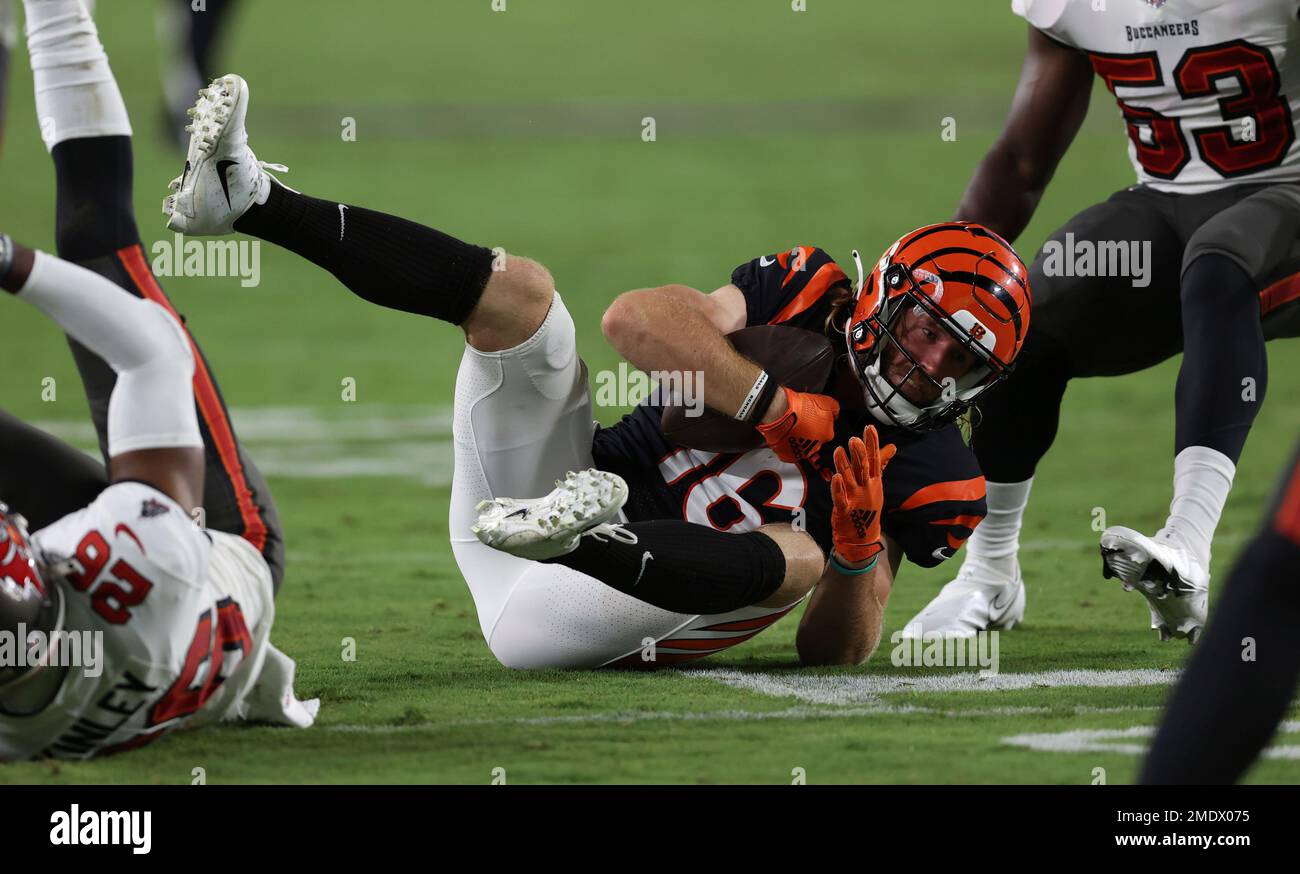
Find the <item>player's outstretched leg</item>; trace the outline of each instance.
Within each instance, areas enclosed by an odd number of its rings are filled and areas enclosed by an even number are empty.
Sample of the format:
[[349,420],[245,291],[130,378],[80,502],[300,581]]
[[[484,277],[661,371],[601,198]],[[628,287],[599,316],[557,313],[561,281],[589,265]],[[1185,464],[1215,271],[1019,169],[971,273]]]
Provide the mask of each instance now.
[[1229,492],[1244,443],[1267,386],[1267,363],[1257,288],[1248,274],[1229,257],[1209,252],[1193,259],[1183,275],[1181,298],[1185,351],[1177,382],[1174,475],[1174,495],[1166,525],[1152,537],[1124,526],[1111,526],[1103,533],[1100,544],[1105,578],[1119,578],[1125,589],[1140,591],[1149,603],[1153,628],[1163,640],[1182,637],[1195,644],[1207,619],[1211,542]]
[[681,614],[721,614],[751,606],[787,606],[805,595],[821,576],[825,560],[812,538],[781,525],[765,525],[763,530],[734,535],[682,520],[651,520],[622,524],[614,521],[628,494],[627,484],[615,473],[591,469],[568,473],[549,494],[537,499],[497,498],[481,502],[474,531],[484,544],[522,558],[558,563],[583,573],[648,604]]
[[372,303],[461,325],[472,348],[489,352],[509,349],[527,340],[539,329],[551,306],[553,284],[544,267],[525,258],[503,255],[411,221],[365,208],[307,196],[276,182],[266,170],[282,167],[260,161],[249,147],[245,122],[251,97],[248,82],[231,73],[211,83],[194,106],[190,147],[183,173],[173,181],[163,207],[170,229],[196,235],[219,235],[239,231],[275,243],[328,270],[352,292]]
[[1163,641],[1172,637],[1196,641],[1206,620],[1212,541],[1235,476],[1235,468],[1266,391],[1268,375],[1260,293],[1264,278],[1295,262],[1300,231],[1300,186],[1278,185],[1248,194],[1210,217],[1189,237],[1182,263],[1180,297],[1184,355],[1177,382],[1173,496],[1165,525],[1152,537],[1118,525],[1102,534],[1103,572],[1144,593],[1151,609],[1152,625]]
[[[136,296],[147,297],[170,309],[171,304],[151,272],[141,244],[132,204],[133,159],[130,121],[95,25],[80,0],[24,0],[37,110],[43,136],[55,165],[57,185],[56,243],[60,256],[102,275]],[[207,454],[204,503],[209,527],[243,536],[263,552],[277,588],[284,573],[284,547],[277,511],[267,484],[236,438],[220,389],[196,341],[195,397]],[[70,341],[105,457],[108,404],[117,377],[105,362],[75,341]]]

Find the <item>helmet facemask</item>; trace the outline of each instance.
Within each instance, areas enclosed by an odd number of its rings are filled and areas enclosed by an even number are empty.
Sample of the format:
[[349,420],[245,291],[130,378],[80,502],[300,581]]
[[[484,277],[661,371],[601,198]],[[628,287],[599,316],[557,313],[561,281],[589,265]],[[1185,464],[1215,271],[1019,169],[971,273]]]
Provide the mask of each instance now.
[[[985,391],[1004,378],[1011,370],[994,357],[990,343],[982,344],[970,330],[987,337],[982,327],[962,311],[954,318],[939,303],[943,295],[943,280],[933,272],[893,261],[877,271],[883,299],[878,312],[855,324],[846,325],[846,336],[855,371],[863,387],[867,408],[879,421],[921,431],[939,428],[957,421]],[[936,380],[908,349],[899,336],[907,312],[926,315],[933,325],[957,341],[971,356],[975,363],[961,377]],[[868,337],[874,338],[865,351],[856,348]],[[904,369],[901,374],[890,372],[897,361]]]

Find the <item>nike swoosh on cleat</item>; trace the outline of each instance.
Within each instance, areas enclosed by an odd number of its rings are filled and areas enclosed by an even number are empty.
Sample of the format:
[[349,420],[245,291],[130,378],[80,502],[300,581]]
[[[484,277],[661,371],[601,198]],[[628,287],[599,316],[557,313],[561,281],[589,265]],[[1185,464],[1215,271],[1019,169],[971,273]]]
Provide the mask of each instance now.
[[225,197],[227,201],[228,207],[232,207],[228,186],[226,170],[230,167],[237,166],[239,162],[230,160],[223,160],[217,162],[216,170],[218,174]]
[[512,518],[526,515],[528,511],[528,508],[522,508],[511,513],[506,515],[504,518]]
[[186,160],[184,169],[183,174],[181,178],[180,188],[183,188],[189,172],[192,170],[190,160]]
[[759,259],[761,267],[771,266],[770,265],[777,262],[773,259],[764,256]]
[[999,604],[999,598],[1006,592],[1000,592],[995,596],[990,605],[992,610],[1005,612],[1014,602],[1015,587],[1011,587],[1011,596],[1005,604]]
[[636,579],[633,584],[634,588],[638,584],[643,575],[649,560],[650,560],[654,557],[650,551],[645,551],[642,558],[640,571]]

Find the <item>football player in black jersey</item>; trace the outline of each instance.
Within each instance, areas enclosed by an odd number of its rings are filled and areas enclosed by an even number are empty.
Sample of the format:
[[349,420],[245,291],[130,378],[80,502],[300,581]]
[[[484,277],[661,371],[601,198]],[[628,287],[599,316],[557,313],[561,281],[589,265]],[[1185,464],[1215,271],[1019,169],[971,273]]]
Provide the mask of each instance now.
[[[709,407],[744,418],[764,436],[763,447],[723,456],[672,445],[663,435],[659,409],[646,403],[613,428],[599,429],[592,416],[586,368],[577,353],[574,324],[546,268],[534,261],[462,242],[442,232],[365,208],[311,197],[277,183],[247,145],[248,83],[237,75],[216,80],[198,101],[187,165],[163,205],[171,229],[194,235],[243,232],[283,246],[325,268],[364,300],[460,325],[466,342],[457,379],[453,424],[455,459],[449,526],[454,554],[474,598],[486,642],[502,664],[517,667],[588,667],[671,663],[707,655],[754,636],[817,589],[798,636],[799,655],[808,663],[859,663],[879,643],[885,600],[902,557],[928,567],[954,554],[983,515],[984,481],[955,424],[965,410],[1008,373],[1029,326],[1026,268],[1003,239],[975,224],[950,223],[922,228],[896,241],[857,288],[823,250],[805,246],[748,262],[711,295],[678,285],[630,292],[615,300],[602,321],[605,335],[629,362],[643,369],[704,372]],[[724,334],[745,325],[805,327],[829,335],[842,353],[828,394],[801,393],[778,386],[728,342]]]

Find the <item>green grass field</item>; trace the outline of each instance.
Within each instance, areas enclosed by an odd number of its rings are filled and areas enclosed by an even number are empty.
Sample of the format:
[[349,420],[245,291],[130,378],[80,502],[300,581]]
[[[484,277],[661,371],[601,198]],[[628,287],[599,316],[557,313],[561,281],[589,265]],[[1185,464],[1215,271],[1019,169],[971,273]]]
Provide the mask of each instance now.
[[[290,561],[273,638],[299,665],[298,693],[323,699],[320,723],[309,731],[224,727],[171,736],[145,750],[96,763],[3,765],[0,781],[189,783],[200,766],[209,782],[489,782],[500,767],[509,782],[790,782],[801,767],[808,782],[1093,782],[1100,766],[1111,783],[1133,779],[1142,726],[1153,726],[1169,686],[1132,684],[953,691],[926,688],[924,678],[953,672],[891,667],[888,644],[861,670],[800,670],[794,662],[794,615],[744,645],[687,670],[651,674],[513,673],[499,667],[483,643],[470,597],[448,549],[449,410],[461,339],[453,328],[368,306],[309,264],[265,246],[260,287],[220,278],[162,280],[209,357],[244,438],[269,475],[287,530]],[[382,209],[547,263],[578,324],[580,349],[593,371],[618,364],[597,329],[601,310],[621,290],[672,281],[712,290],[742,261],[803,242],[823,246],[846,263],[853,246],[870,258],[906,229],[948,217],[973,167],[998,131],[1018,70],[1026,27],[1001,4],[936,0],[920,15],[907,5],[813,0],[798,14],[787,0],[637,3],[513,0],[498,14],[486,0],[249,3],[243,3],[223,57],[253,84],[250,130],[259,158],[290,164],[286,183],[309,192]],[[1001,672],[1175,670],[1188,648],[1155,641],[1142,598],[1100,578],[1093,510],[1143,530],[1159,527],[1169,500],[1176,360],[1134,377],[1074,383],[1067,396],[1059,441],[1039,471],[1024,534],[1029,621],[1001,638]],[[158,206],[182,160],[157,136],[160,95],[150,4],[104,4],[99,26],[136,124],[136,200],[145,245],[167,238]],[[24,307],[5,305],[4,408],[88,446],[85,403],[71,358],[57,330]],[[1273,379],[1219,533],[1214,569],[1220,580],[1253,528],[1300,427],[1295,343],[1270,348]],[[53,248],[54,178],[31,109],[31,78],[20,52],[0,173],[0,228],[29,243]],[[1020,246],[1027,253],[1073,213],[1132,181],[1114,103],[1103,92]],[[889,609],[887,634],[900,627],[956,570],[904,568]],[[1300,780],[1300,761],[1266,760],[1251,778],[1271,782]],[[1060,737],[1009,743],[1009,736],[1092,732],[1083,751],[1059,751]],[[44,378],[57,380],[57,402],[41,400]],[[641,140],[644,118],[656,118],[656,141]],[[956,141],[940,138],[944,118],[957,121]],[[340,399],[346,378],[356,379],[356,402]],[[356,119],[355,143],[339,135],[346,118]],[[342,660],[344,638],[356,640],[356,661]]]

